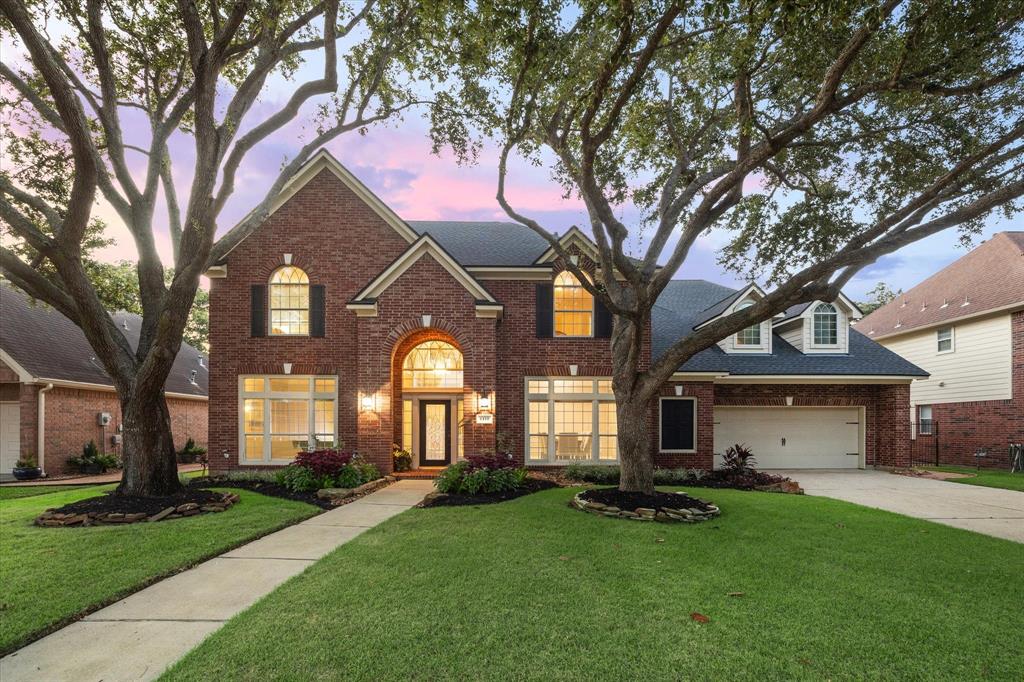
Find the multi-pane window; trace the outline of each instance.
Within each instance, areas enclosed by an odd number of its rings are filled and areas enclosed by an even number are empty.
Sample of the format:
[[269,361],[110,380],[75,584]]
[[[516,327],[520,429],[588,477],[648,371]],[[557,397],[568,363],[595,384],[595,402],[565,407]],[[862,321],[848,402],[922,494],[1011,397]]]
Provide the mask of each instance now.
[[[736,346],[761,346],[761,323],[756,323],[739,331],[736,335]],[[748,301],[738,306],[737,310],[741,310],[753,306],[753,302]]]
[[932,407],[929,405],[922,405],[918,407],[919,415],[919,426],[918,433],[921,435],[931,435],[933,432],[933,424]]
[[813,343],[816,345],[822,345],[826,346],[838,344],[838,313],[835,307],[828,303],[820,303],[815,308],[812,315],[813,337]]
[[403,362],[403,390],[438,390],[459,389],[463,388],[463,355],[459,350],[449,343],[440,340],[423,342],[409,352]]
[[936,333],[937,345],[937,352],[941,353],[950,352],[953,350],[953,327],[943,327],[938,329]]
[[527,401],[527,432],[526,455],[528,461],[536,463],[603,462],[618,462],[617,429],[614,396],[608,379],[579,378],[567,379],[534,379],[526,379]]
[[250,377],[240,377],[241,431],[241,460],[246,463],[289,463],[299,451],[334,446],[337,440],[337,380],[333,377],[292,376],[276,377]]
[[294,266],[284,266],[275,271],[271,277],[269,287],[270,309],[270,335],[309,335],[309,278],[303,270]]
[[553,287],[554,329],[554,336],[568,336],[587,337],[593,335],[594,308],[593,296],[583,287],[578,279],[571,272],[563,271],[556,276]]
[[402,423],[402,449],[411,453],[413,450],[413,400],[403,400]]

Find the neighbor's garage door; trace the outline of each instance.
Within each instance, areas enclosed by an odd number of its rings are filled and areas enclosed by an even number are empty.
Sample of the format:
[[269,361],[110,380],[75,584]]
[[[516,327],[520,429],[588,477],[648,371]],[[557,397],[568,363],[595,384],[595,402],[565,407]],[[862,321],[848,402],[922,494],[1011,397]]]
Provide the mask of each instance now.
[[[719,456],[731,445],[738,443],[747,445],[753,452],[759,469],[780,468],[856,468],[860,465],[860,410],[855,408],[783,408],[716,407],[714,414],[714,452]],[[722,460],[716,456],[716,465]]]
[[9,477],[20,455],[20,405],[16,403],[0,403],[0,472],[5,478]]

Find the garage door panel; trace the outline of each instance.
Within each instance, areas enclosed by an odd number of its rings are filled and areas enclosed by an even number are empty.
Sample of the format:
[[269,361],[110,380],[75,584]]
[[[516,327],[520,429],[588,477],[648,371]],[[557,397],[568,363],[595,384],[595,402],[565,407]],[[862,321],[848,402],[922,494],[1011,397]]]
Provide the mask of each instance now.
[[1,403],[0,408],[0,472],[9,475],[20,455],[20,405],[16,403]]
[[720,454],[737,442],[752,449],[759,468],[857,468],[860,464],[860,437],[859,408],[729,408],[721,407],[715,409],[715,453]]

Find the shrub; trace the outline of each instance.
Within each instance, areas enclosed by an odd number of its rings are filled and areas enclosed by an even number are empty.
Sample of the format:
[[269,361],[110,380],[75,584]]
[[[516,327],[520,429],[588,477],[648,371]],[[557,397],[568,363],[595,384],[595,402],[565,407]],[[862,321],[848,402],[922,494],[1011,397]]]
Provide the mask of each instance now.
[[17,460],[15,464],[15,468],[37,468],[37,459],[35,455],[30,455],[26,454],[21,457]]
[[279,484],[297,492],[303,492],[335,487],[354,488],[380,477],[380,472],[374,464],[365,461],[352,453],[335,450],[322,450],[300,453],[292,463],[277,473],[275,479]]
[[398,445],[394,443],[392,452],[393,460],[394,470],[400,472],[410,470],[412,465],[412,455],[409,451],[402,448]]
[[740,444],[735,444],[727,448],[723,456],[723,468],[732,473],[740,474],[753,473],[756,465],[756,461],[751,450],[744,445]]
[[300,452],[292,464],[310,469],[316,476],[337,476],[341,469],[350,463],[354,457],[353,453],[332,449],[325,449],[306,452]]
[[474,454],[465,456],[465,460],[471,471],[482,469],[490,470],[515,469],[517,465],[511,454],[505,453],[488,453],[486,454]]
[[99,452],[95,442],[91,440],[83,448],[82,455],[80,456],[69,458],[68,462],[82,473],[102,473],[112,468],[118,468],[119,463],[116,457]]
[[196,444],[193,438],[189,437],[184,446],[177,454],[177,458],[180,463],[193,463],[202,460],[203,456],[207,453],[207,449]]
[[567,478],[574,481],[586,482],[607,485],[619,484],[620,475],[620,468],[616,466],[588,465],[577,464],[571,464],[564,468],[563,475]]
[[[441,493],[474,495],[480,493],[499,493],[515,490],[523,485],[527,474],[525,468],[512,466],[508,466],[504,458],[500,460],[482,459],[492,457],[491,455],[468,456],[465,461],[455,463],[443,470],[435,482],[435,487]],[[491,467],[485,466],[485,462],[496,466]],[[472,456],[476,461],[469,461]]]

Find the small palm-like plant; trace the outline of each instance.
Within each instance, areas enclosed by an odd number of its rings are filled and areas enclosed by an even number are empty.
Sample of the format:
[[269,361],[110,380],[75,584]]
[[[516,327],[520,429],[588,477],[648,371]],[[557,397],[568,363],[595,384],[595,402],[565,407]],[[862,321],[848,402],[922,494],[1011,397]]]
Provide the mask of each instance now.
[[735,444],[727,448],[723,456],[723,462],[724,468],[732,472],[739,474],[753,473],[756,465],[756,461],[751,450],[743,444]]

